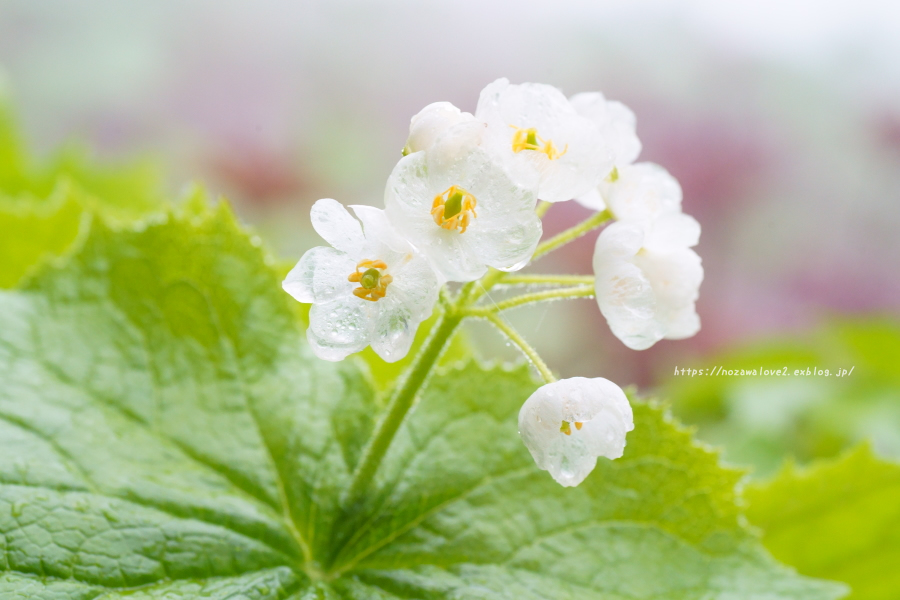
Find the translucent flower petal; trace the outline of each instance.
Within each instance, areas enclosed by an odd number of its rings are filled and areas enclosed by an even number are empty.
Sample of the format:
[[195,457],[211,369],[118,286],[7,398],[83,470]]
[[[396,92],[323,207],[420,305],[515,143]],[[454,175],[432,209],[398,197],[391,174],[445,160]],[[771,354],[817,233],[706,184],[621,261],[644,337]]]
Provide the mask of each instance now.
[[474,120],[474,115],[464,112],[449,102],[436,102],[425,107],[411,119],[409,136],[404,150],[405,154],[426,150],[435,142],[438,137],[448,129],[456,124]]
[[613,182],[608,178],[604,179],[599,186],[599,192],[617,220],[650,220],[669,214],[681,212],[682,190],[677,180],[661,167],[652,163],[638,163],[617,168],[617,176]]
[[570,98],[570,102],[579,114],[592,120],[598,128],[611,148],[614,164],[620,167],[630,164],[636,160],[642,148],[641,143],[636,134],[636,119],[634,113],[625,105],[616,101],[608,101],[600,92],[579,93]]
[[424,254],[443,279],[451,281],[469,281],[481,277],[487,270],[487,266],[463,247],[459,232],[443,229],[436,225],[431,214],[433,198],[447,188],[438,190],[429,179],[425,153],[415,153],[400,160],[389,177],[385,195],[385,211],[398,230],[403,232],[415,247]]
[[623,456],[627,432],[633,430],[633,417],[631,407],[623,391],[611,381],[601,378],[592,379],[576,377],[544,385],[531,395],[521,408],[518,419],[519,432],[538,467],[549,472],[556,481],[565,487],[578,486],[594,468],[598,457],[613,459]]
[[406,356],[411,346],[419,320],[414,319],[409,306],[399,299],[392,297],[379,301],[378,311],[370,323],[370,336],[372,349],[386,362],[394,362]]
[[[694,234],[695,220],[683,215],[674,215],[657,230],[652,222],[622,221],[612,224],[600,234],[596,243],[593,263],[595,274],[595,289],[597,302],[613,333],[629,348],[639,351],[648,348],[661,339],[681,339],[695,334],[699,329],[700,323],[695,311],[695,305],[703,275],[699,256],[687,247],[672,245],[677,241],[688,243],[697,242]],[[653,247],[646,242],[655,235],[664,238],[665,243],[659,242]]]
[[364,301],[349,294],[323,304],[315,304],[311,307],[307,335],[315,354],[320,358],[333,361],[341,360],[350,354],[360,351],[368,345],[369,339],[367,306],[364,306]]
[[541,236],[541,223],[539,219],[533,219],[533,210],[529,210],[529,215],[510,215],[509,221],[487,220],[479,224],[478,234],[466,239],[466,250],[472,257],[480,257],[483,263],[503,271],[516,271],[524,267],[531,259]]
[[694,302],[679,307],[671,309],[666,317],[667,323],[667,330],[666,339],[677,340],[689,338],[697,334],[701,328],[701,323],[700,318],[696,311]]
[[595,272],[595,292],[598,305],[608,323],[613,334],[628,347],[634,350],[647,349],[664,337],[665,333],[662,325],[657,318],[657,299],[651,284],[640,268],[629,262],[622,262]]
[[[486,86],[481,93],[475,115],[478,120],[488,123],[488,131],[485,136],[485,148],[497,157],[516,182],[526,187],[536,186],[539,199],[554,202],[572,199],[589,191],[611,170],[613,163],[611,150],[594,123],[589,119],[580,115],[560,91],[552,86],[530,83],[512,85],[505,79],[500,79]],[[514,138],[520,130],[535,130],[542,150],[514,148]],[[554,153],[545,151],[547,142],[552,142]]]
[[607,206],[598,189],[595,187],[579,197],[575,198],[576,202],[589,209],[599,212],[607,209]]
[[607,144],[595,129],[586,125],[590,121],[573,119],[559,128],[555,139],[559,139],[562,145],[568,147],[567,153],[557,160],[547,160],[540,154],[541,170],[542,175],[538,189],[539,199],[551,202],[558,202],[571,200],[582,195],[595,187],[602,178],[612,169],[613,163]]
[[[483,144],[488,125],[479,121],[472,121],[459,124],[448,129],[429,149],[426,166],[429,172],[437,179],[442,174],[448,175],[448,181],[458,176],[462,164],[477,150],[483,150]],[[491,160],[486,156],[481,162]]]
[[455,281],[462,282],[473,281],[485,275],[488,269],[487,264],[479,257],[453,231],[440,230],[430,234],[420,242],[422,250],[426,253],[433,267],[445,281]]
[[297,264],[288,274],[282,284],[284,290],[300,302],[309,303],[325,303],[349,292],[353,285],[347,281],[347,275],[354,270],[356,262],[344,253],[329,247],[316,247],[306,252]]
[[695,311],[695,307],[703,277],[703,270],[700,258],[692,249],[682,248],[668,252],[645,251],[634,258],[634,263],[644,274],[652,287],[657,303],[655,319],[661,326],[667,339],[682,339],[696,334],[700,327],[700,321]]
[[647,249],[663,252],[683,248],[693,247],[698,244],[701,231],[700,224],[691,216],[681,213],[674,213],[665,215],[645,224],[646,235],[643,246]]
[[[479,144],[479,125],[464,124],[453,128],[440,138],[428,151],[408,156],[400,161],[390,176],[385,196],[386,212],[391,221],[430,262],[443,278],[450,281],[471,281],[483,275],[489,266],[509,270],[520,268],[530,259],[541,236],[541,223],[534,211],[536,200],[533,192],[514,183],[499,164]],[[434,200],[453,186],[462,188],[476,199],[474,213],[465,231],[443,228],[436,223],[431,213]]]
[[310,215],[312,224],[317,233],[328,243],[335,248],[354,257],[359,255],[365,241],[360,223],[351,215],[343,205],[333,199],[321,199],[316,202],[311,209]]
[[386,360],[393,362],[405,356],[419,323],[430,316],[437,298],[440,284],[437,275],[423,256],[397,232],[383,210],[360,205],[352,207],[359,220],[355,219],[341,205],[335,206],[331,200],[320,200],[313,208],[313,217],[319,233],[353,253],[326,247],[316,247],[305,254],[283,282],[284,289],[298,300],[312,303],[307,336],[314,353],[322,359],[337,361],[370,345]]
[[405,236],[420,250],[421,236],[412,232],[425,232],[434,222],[431,212],[434,197],[429,182],[426,164],[425,153],[421,152],[404,157],[397,163],[388,179],[385,192],[385,212],[398,231],[404,232]]
[[432,314],[434,305],[437,299],[439,284],[436,274],[425,259],[420,256],[416,256],[407,261],[402,261],[393,267],[391,271],[394,275],[394,281],[391,285],[392,296],[396,296],[410,311],[411,318],[418,323],[428,318]]
[[398,233],[389,220],[384,210],[364,205],[350,205],[352,209],[363,225],[364,233],[370,249],[377,252],[373,246],[380,244],[394,252],[402,254],[411,253],[413,249],[409,242]]

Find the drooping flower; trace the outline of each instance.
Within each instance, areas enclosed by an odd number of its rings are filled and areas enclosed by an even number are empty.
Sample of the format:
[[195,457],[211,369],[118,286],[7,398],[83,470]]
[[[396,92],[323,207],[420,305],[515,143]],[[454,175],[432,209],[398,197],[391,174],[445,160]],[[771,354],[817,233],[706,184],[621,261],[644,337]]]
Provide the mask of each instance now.
[[436,141],[438,137],[454,125],[465,122],[474,121],[474,116],[470,113],[464,112],[449,102],[435,102],[427,106],[411,118],[409,136],[403,151],[403,155],[426,150]]
[[283,288],[298,301],[311,304],[307,337],[315,354],[323,359],[337,361],[370,345],[384,361],[393,362],[403,358],[408,352],[418,325],[431,314],[438,295],[439,283],[429,264],[390,224],[383,210],[367,206],[351,206],[358,220],[353,218],[343,205],[332,199],[324,199],[316,202],[311,211],[311,218],[315,231],[333,247],[316,247],[305,253],[283,282]]
[[497,80],[485,87],[480,96],[475,114],[476,119],[489,125],[484,145],[498,157],[516,181],[528,187],[536,186],[539,199],[550,202],[565,201],[579,196],[594,188],[613,166],[612,152],[601,131],[592,119],[582,115],[558,89],[549,85],[530,83],[511,85],[506,78]]
[[539,468],[548,471],[559,484],[570,487],[579,485],[594,468],[599,456],[614,459],[622,456],[626,442],[626,434],[634,428],[632,411],[626,396],[619,386],[606,379],[575,377],[544,385],[532,394],[520,409],[518,420],[519,433]]
[[535,213],[536,198],[533,190],[516,184],[482,145],[485,125],[474,121],[457,124],[444,133],[428,150],[411,154],[401,159],[389,177],[385,195],[385,210],[392,223],[420,251],[425,255],[443,278],[450,281],[471,281],[483,276],[489,266],[508,271],[520,269],[529,261],[541,236],[541,222]]
[[665,215],[649,221],[619,221],[609,226],[598,236],[593,259],[596,298],[600,309],[614,334],[629,348],[639,350],[647,349],[661,339],[682,339],[694,335],[701,326],[695,307],[703,274],[700,257],[690,248],[699,242],[700,226],[692,217],[679,213]]

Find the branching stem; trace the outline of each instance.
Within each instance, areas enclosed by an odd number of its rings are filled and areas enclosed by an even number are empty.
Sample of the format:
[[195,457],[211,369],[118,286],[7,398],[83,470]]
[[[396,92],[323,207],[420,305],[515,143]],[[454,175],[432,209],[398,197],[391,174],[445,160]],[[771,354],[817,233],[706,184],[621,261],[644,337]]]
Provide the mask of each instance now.
[[460,300],[459,305],[464,307],[473,304],[494,286],[505,281],[506,277],[508,277],[508,273],[506,272],[491,268],[487,274],[480,280],[466,284],[460,294]]
[[466,309],[466,314],[474,316],[486,316],[487,313],[495,313],[531,303],[555,300],[569,298],[590,297],[594,295],[595,291],[593,286],[580,285],[572,287],[552,289],[544,291],[531,293],[513,297],[496,303],[489,307],[475,307]]
[[526,274],[524,275],[508,275],[502,279],[502,285],[594,285],[594,276],[570,275],[562,275]]
[[536,260],[540,257],[562,246],[571,242],[607,222],[612,216],[608,211],[604,210],[595,214],[587,219],[576,225],[539,244],[533,256],[532,261]]
[[[492,268],[481,280],[465,283],[454,300],[445,290],[441,291],[439,302],[443,312],[427,340],[394,388],[389,398],[384,416],[377,425],[353,474],[345,499],[345,508],[350,509],[362,499],[371,485],[376,473],[396,434],[462,320],[468,316],[484,318],[491,322],[514,343],[518,346],[547,382],[555,381],[555,377],[535,350],[506,322],[496,313],[529,303],[565,298],[587,297],[594,294],[592,276],[512,275]],[[475,303],[494,286],[501,283],[518,284],[536,284],[577,285],[516,296],[502,301],[491,307],[473,307]],[[602,224],[611,217],[605,210],[538,245],[533,260],[581,236]],[[540,203],[535,211],[542,217],[550,207],[550,203]]]
[[499,315],[495,313],[484,313],[482,316],[489,321],[496,327],[514,343],[515,343],[527,358],[536,368],[546,383],[552,383],[557,380],[546,364],[533,347],[508,323]]

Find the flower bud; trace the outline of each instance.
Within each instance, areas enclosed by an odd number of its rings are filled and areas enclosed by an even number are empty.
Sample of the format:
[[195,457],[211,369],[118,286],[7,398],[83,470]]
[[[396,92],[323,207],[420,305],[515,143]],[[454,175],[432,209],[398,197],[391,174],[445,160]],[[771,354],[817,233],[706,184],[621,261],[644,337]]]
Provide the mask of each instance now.
[[448,102],[436,102],[425,107],[410,120],[410,131],[407,143],[403,150],[403,156],[428,149],[442,133],[454,125],[460,123],[475,120],[472,114],[463,112],[452,104]]

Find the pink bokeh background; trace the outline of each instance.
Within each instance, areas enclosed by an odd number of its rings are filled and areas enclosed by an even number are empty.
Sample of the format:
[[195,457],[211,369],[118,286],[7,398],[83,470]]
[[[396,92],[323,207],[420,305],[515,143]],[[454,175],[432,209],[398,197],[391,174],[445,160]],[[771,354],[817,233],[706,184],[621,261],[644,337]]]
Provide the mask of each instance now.
[[[8,0],[0,4],[0,66],[29,140],[43,154],[70,138],[85,140],[98,154],[111,160],[149,155],[163,163],[173,195],[194,179],[233,200],[243,219],[257,228],[286,260],[319,243],[308,222],[308,207],[321,196],[346,202],[380,204],[386,178],[403,147],[409,118],[430,101],[447,100],[472,111],[480,88],[497,77],[554,84],[569,94],[596,89],[633,107],[646,159],[663,164],[682,182],[685,208],[704,228],[699,248],[707,272],[698,307],[704,328],[693,340],[661,343],[646,352],[628,351],[611,335],[591,300],[524,309],[510,317],[563,375],[603,375],[623,384],[651,385],[677,365],[686,366],[726,346],[772,334],[805,330],[834,314],[900,314],[900,5],[886,2],[666,2],[452,2],[427,4],[404,1],[226,2],[202,0],[125,3],[109,0],[73,3]],[[593,235],[546,259],[539,270],[589,273]],[[550,210],[546,231],[560,230],[588,213],[570,202]],[[486,355],[516,356],[490,332],[476,325],[471,330]]]

